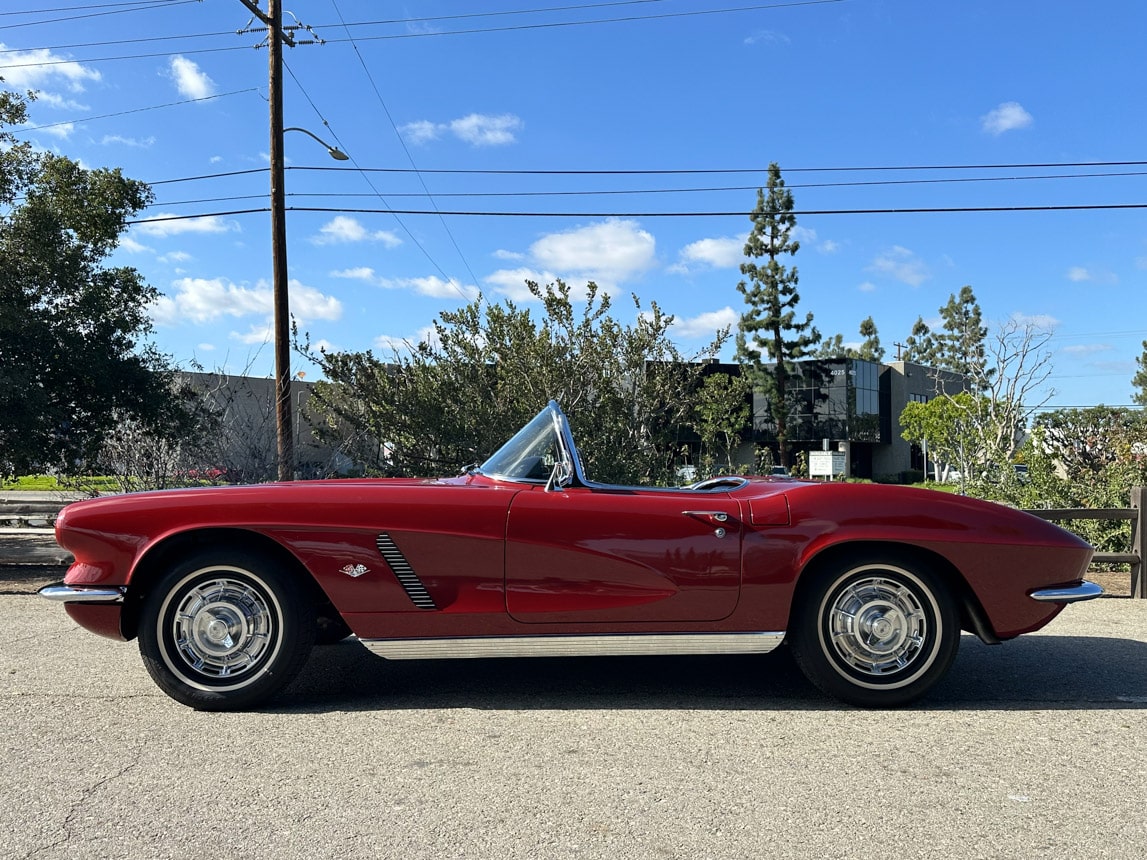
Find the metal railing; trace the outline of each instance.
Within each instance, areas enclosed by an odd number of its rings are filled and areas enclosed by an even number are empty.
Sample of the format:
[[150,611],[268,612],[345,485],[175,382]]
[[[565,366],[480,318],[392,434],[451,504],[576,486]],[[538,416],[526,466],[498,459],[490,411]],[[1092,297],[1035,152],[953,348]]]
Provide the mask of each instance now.
[[1130,569],[1130,593],[1133,598],[1147,599],[1147,578],[1143,571],[1144,545],[1147,535],[1147,509],[1144,505],[1145,487],[1135,487],[1131,493],[1131,507],[1110,509],[1028,509],[1028,513],[1050,521],[1091,520],[1127,520],[1131,522],[1131,552],[1123,553],[1097,552],[1091,561],[1096,564],[1127,564]]

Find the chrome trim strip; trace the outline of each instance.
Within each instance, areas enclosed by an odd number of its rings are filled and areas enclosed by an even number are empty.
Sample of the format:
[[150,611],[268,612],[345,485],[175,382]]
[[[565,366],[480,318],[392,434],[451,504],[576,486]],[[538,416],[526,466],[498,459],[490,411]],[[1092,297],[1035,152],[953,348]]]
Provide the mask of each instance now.
[[376,539],[376,547],[396,577],[409,598],[415,606],[421,609],[437,610],[435,602],[401,551],[387,533],[380,533]]
[[1098,584],[1084,580],[1077,586],[1062,588],[1041,589],[1030,593],[1030,597],[1034,600],[1042,602],[1063,603],[1069,603],[1093,599],[1104,595],[1104,590]]
[[38,595],[49,600],[64,602],[105,603],[122,603],[126,591],[125,587],[71,586],[59,583],[43,587],[38,591]]
[[557,635],[490,637],[461,637],[441,639],[360,639],[362,644],[377,655],[393,660],[516,657],[626,656],[657,655],[740,654],[767,653],[779,646],[785,634],[781,631],[713,634],[647,634]]

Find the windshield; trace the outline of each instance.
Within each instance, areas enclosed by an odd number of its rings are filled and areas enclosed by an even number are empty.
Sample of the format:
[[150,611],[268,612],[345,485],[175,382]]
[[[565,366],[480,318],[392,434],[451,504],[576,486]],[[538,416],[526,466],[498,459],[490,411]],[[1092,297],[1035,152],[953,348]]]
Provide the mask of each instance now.
[[554,466],[562,457],[554,411],[547,407],[528,423],[479,468],[483,474],[512,479],[547,481]]

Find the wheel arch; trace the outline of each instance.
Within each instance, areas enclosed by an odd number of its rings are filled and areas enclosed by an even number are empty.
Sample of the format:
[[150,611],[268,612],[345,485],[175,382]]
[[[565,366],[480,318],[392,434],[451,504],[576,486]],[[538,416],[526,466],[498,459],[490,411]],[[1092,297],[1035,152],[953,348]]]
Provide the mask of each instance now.
[[938,572],[950,589],[959,609],[962,629],[974,634],[986,644],[999,644],[1001,640],[997,636],[980,601],[963,575],[948,559],[932,550],[912,544],[886,541],[855,540],[835,543],[822,549],[806,561],[798,577],[793,599],[793,611],[812,589],[816,579],[828,572],[855,559],[879,557],[889,561],[900,561],[908,565],[917,565]]
[[151,587],[178,558],[204,549],[226,547],[257,552],[294,573],[305,586],[306,590],[317,609],[338,614],[313,576],[302,562],[282,544],[261,533],[241,528],[205,528],[181,532],[167,537],[148,548],[135,565],[127,591],[121,621],[121,633],[126,640],[134,639],[138,632],[139,619],[144,601]]

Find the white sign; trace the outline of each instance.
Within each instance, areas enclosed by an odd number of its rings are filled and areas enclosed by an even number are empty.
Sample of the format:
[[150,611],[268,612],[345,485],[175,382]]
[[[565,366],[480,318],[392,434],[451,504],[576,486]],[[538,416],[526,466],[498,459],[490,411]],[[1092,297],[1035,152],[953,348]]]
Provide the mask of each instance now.
[[845,471],[845,454],[841,452],[810,451],[809,456],[809,471],[810,477],[830,477],[843,475]]

